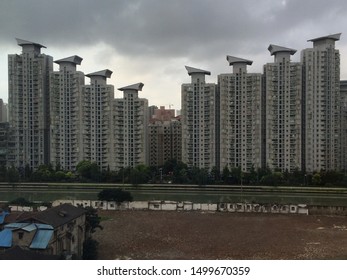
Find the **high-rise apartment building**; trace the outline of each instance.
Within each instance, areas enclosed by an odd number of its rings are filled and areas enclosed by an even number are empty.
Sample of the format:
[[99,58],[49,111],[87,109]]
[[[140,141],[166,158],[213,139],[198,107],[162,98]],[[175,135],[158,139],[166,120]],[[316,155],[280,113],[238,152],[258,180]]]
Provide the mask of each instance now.
[[229,74],[219,74],[218,81],[220,96],[220,164],[221,169],[226,166],[229,168],[240,167],[243,172],[248,172],[253,168],[257,169],[261,167],[261,107],[262,81],[262,75],[257,73],[247,73],[247,65],[251,65],[252,61],[227,55],[227,60],[233,67],[233,73]]
[[182,134],[181,129],[181,125],[180,118],[175,118],[175,110],[171,109],[167,109],[163,106],[161,106],[160,109],[156,109],[155,113],[150,121],[148,128],[149,156],[149,166],[161,166],[167,161],[172,159],[176,159],[177,161],[181,161]]
[[0,123],[2,122],[6,122],[8,121],[7,114],[7,104],[4,103],[2,99],[0,99]]
[[50,74],[50,109],[51,121],[50,125],[51,141],[51,162],[54,166],[58,165],[64,170],[75,170],[78,163],[83,159],[82,148],[82,126],[83,122],[82,113],[82,87],[84,84],[84,74],[76,70],[76,66],[81,64],[82,58],[76,55],[55,61],[59,66],[59,70]]
[[155,120],[166,121],[168,121],[174,118],[175,118],[175,110],[173,109],[166,109],[165,106],[160,106],[159,110],[158,108],[154,109],[154,113],[151,118]]
[[210,170],[216,166],[216,135],[217,131],[216,118],[216,85],[212,83],[206,83],[205,79],[205,75],[210,75],[211,72],[186,66],[189,76],[191,76],[191,83],[183,84],[181,88],[182,118],[182,161],[190,167],[195,167],[208,169]]
[[99,167],[103,170],[107,170],[108,168],[112,168],[113,160],[113,146],[112,103],[114,99],[114,89],[113,85],[107,84],[107,78],[111,78],[112,71],[107,69],[85,75],[90,78],[90,85],[86,85],[82,87],[82,94],[83,98],[82,103],[82,119],[83,123],[82,138],[82,152],[84,160],[88,160],[92,162],[96,162]]
[[5,166],[7,166],[8,148],[9,148],[10,132],[9,123],[7,122],[0,122],[0,167]]
[[341,104],[342,108],[341,109],[341,169],[345,171],[347,171],[347,80],[341,80],[340,83]]
[[154,116],[156,108],[157,110],[158,108],[158,107],[154,105],[152,105],[148,107],[149,120]]
[[123,98],[117,98],[113,101],[113,105],[114,147],[115,156],[114,158],[115,170],[128,167],[134,167],[140,164],[148,164],[148,155],[147,130],[149,118],[148,114],[148,100],[143,98],[139,98],[138,93],[144,86],[143,82],[135,84],[120,88],[118,89],[123,92]]
[[49,74],[53,69],[53,58],[41,53],[41,48],[45,47],[40,44],[18,39],[17,40],[18,45],[22,47],[22,54],[18,54],[8,55],[8,88],[9,94],[8,98],[9,106],[9,120],[12,131],[13,142],[14,144],[9,155],[9,163],[19,168],[23,168],[27,165],[35,170],[39,166],[50,162],[49,142],[50,144],[49,133],[50,120],[49,109]]
[[304,141],[305,161],[305,168],[307,172],[311,172],[323,170],[341,170],[341,129],[340,125],[341,119],[340,73],[340,56],[339,52],[335,47],[335,42],[339,40],[341,33],[317,38],[308,41],[313,42],[313,48],[309,48],[302,51],[301,56],[304,69],[304,121],[304,129],[305,137]]
[[297,62],[291,62],[291,55],[295,54],[296,50],[271,44],[268,49],[274,57],[274,63],[267,63],[264,67],[266,104],[265,108],[266,112],[266,118],[265,122],[266,128],[266,145],[265,149],[266,153],[266,165],[271,169],[292,172],[295,170],[301,170],[302,166],[302,70],[302,64]]

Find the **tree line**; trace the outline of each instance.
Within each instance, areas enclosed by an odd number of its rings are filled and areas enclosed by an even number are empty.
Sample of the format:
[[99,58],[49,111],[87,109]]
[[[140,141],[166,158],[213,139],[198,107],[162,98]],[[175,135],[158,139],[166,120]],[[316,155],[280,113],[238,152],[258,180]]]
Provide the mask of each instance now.
[[319,171],[309,174],[299,170],[291,172],[282,172],[278,170],[271,170],[268,168],[251,169],[250,172],[242,172],[240,167],[230,168],[226,166],[220,171],[215,167],[210,170],[194,167],[188,167],[185,163],[173,159],[168,161],[161,167],[154,166],[138,165],[134,167],[123,168],[117,171],[108,170],[101,170],[99,166],[94,162],[84,160],[78,163],[75,172],[64,170],[58,165],[54,167],[51,165],[41,165],[37,170],[33,171],[27,166],[21,169],[10,167],[0,166],[0,182],[37,182],[96,183],[98,182],[103,183],[144,184],[168,183],[177,184],[185,184],[208,185],[214,184],[229,185],[258,185],[281,186],[287,185],[302,186],[347,186],[347,174],[335,171]]

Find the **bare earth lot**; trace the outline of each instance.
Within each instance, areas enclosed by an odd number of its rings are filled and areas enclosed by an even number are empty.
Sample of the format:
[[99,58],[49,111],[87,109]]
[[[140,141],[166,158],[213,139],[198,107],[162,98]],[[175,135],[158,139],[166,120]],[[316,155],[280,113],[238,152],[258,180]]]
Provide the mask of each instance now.
[[99,215],[107,219],[101,223],[104,228],[94,233],[94,237],[99,243],[99,259],[107,260],[118,259],[152,259],[156,260],[163,259],[347,259],[347,216],[318,216],[246,213],[223,213],[159,211],[100,211]]

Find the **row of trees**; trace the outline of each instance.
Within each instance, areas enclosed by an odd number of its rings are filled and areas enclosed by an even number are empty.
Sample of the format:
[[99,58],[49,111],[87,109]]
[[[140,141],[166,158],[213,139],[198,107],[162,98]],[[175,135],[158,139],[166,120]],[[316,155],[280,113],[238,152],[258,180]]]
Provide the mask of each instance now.
[[84,160],[78,164],[75,172],[62,170],[59,166],[43,165],[34,171],[27,167],[23,169],[0,167],[0,181],[5,182],[94,182],[117,183],[131,184],[135,185],[149,183],[197,184],[199,185],[218,184],[259,185],[269,185],[273,186],[286,185],[304,185],[327,186],[331,185],[338,186],[347,186],[347,175],[343,173],[334,171],[322,171],[311,174],[307,174],[298,170],[291,173],[287,172],[273,171],[268,168],[256,169],[252,169],[246,173],[241,171],[240,167],[231,168],[225,167],[220,171],[215,168],[211,170],[202,169],[195,167],[190,168],[184,163],[173,159],[168,161],[162,167],[151,167],[144,165],[139,165],[133,168],[129,167],[117,171],[105,170],[101,170],[96,163]]

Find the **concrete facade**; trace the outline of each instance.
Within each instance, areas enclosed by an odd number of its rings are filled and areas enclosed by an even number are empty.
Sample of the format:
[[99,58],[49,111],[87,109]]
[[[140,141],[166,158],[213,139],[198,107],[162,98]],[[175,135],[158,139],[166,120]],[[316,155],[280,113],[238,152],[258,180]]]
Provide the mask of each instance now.
[[7,156],[9,147],[10,131],[9,123],[7,122],[1,122],[0,125],[0,166],[7,166]]
[[1,98],[0,100],[0,123],[3,122],[7,122],[8,120],[8,116],[7,118],[8,112],[7,114],[8,108],[8,107],[6,103],[5,104]]
[[59,66],[59,70],[50,74],[50,102],[51,122],[50,126],[51,140],[51,163],[55,166],[59,165],[64,170],[75,170],[78,163],[83,159],[82,148],[82,127],[83,121],[82,114],[82,87],[84,84],[84,74],[76,70],[76,65],[80,65],[82,58],[75,56],[55,61]]
[[22,47],[22,54],[18,54],[8,55],[8,63],[9,121],[13,131],[13,141],[14,145],[9,152],[8,159],[8,163],[17,167],[23,168],[27,165],[34,170],[43,164],[48,164],[50,161],[49,142],[50,144],[49,131],[50,119],[49,104],[50,100],[49,95],[49,74],[53,69],[53,58],[41,53],[41,48],[45,48],[40,44],[18,39],[17,40],[18,45]]
[[301,63],[291,62],[290,57],[297,51],[295,50],[274,45],[270,45],[268,49],[274,57],[274,63],[267,63],[264,67],[265,87],[266,103],[265,107],[266,113],[266,119],[265,123],[266,127],[266,149],[266,165],[271,169],[292,172],[295,170],[301,170],[302,166],[302,67]]
[[340,85],[341,103],[342,107],[341,112],[341,169],[345,171],[347,170],[347,80],[342,80],[344,81],[340,81]]
[[82,94],[83,98],[82,105],[82,115],[83,127],[82,134],[83,140],[82,149],[83,159],[95,162],[102,170],[106,170],[112,166],[113,160],[113,130],[112,119],[113,111],[112,102],[114,99],[114,86],[107,84],[107,78],[111,78],[112,71],[107,69],[85,75],[90,78],[90,85],[86,85],[82,87]]
[[222,74],[218,76],[218,82],[220,94],[220,165],[222,170],[226,165],[229,168],[241,167],[242,172],[248,172],[253,168],[257,169],[261,167],[261,114],[262,74],[247,73],[247,65],[251,65],[253,62],[235,57],[227,56],[228,63],[233,66],[233,73],[229,74]]
[[172,118],[172,119],[163,121],[155,119],[152,119],[148,127],[149,156],[149,166],[162,166],[167,161],[171,159],[176,159],[177,161],[181,161],[182,141],[181,123],[179,118]]
[[216,165],[216,111],[216,84],[210,83],[206,83],[205,79],[205,75],[210,75],[210,72],[186,66],[188,73],[191,77],[191,83],[186,84],[182,84],[181,88],[182,128],[182,161],[190,167],[204,168],[210,170]]
[[304,69],[304,98],[305,110],[304,114],[305,122],[304,128],[305,138],[304,142],[305,158],[305,168],[307,172],[311,172],[323,170],[335,170],[337,171],[341,169],[341,107],[340,84],[340,56],[339,52],[335,47],[335,42],[339,40],[341,34],[335,34],[310,40],[313,44],[313,48],[309,48],[302,51],[301,56]]
[[113,117],[114,137],[114,169],[117,170],[128,167],[134,167],[140,164],[148,164],[148,150],[147,133],[149,117],[148,108],[148,100],[143,98],[139,98],[138,92],[142,90],[143,83],[136,84],[118,89],[123,92],[123,98],[116,98],[113,102],[113,109],[114,113]]

